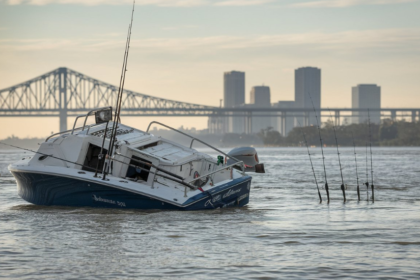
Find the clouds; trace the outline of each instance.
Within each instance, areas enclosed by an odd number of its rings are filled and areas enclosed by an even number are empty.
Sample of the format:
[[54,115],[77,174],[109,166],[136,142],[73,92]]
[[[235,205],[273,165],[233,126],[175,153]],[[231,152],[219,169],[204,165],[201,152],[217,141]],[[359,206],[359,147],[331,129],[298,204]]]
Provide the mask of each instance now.
[[[0,3],[4,3],[10,5],[37,5],[60,4],[69,4],[90,6],[103,5],[120,5],[133,4],[132,0],[0,0]],[[206,5],[209,3],[207,0],[137,0],[135,5],[151,5],[165,7],[190,7]]]
[[252,6],[261,5],[269,3],[277,2],[279,1],[273,0],[228,0],[224,1],[217,2],[213,5],[218,6]]
[[[181,38],[154,38],[138,39],[132,38],[132,51],[138,51],[150,53],[165,54],[182,53],[187,54],[204,55],[210,53],[222,53],[226,51],[237,50],[255,51],[263,53],[267,50],[279,48],[289,48],[298,50],[325,51],[332,53],[355,53],[361,51],[388,52],[413,52],[417,53],[420,48],[420,27],[411,29],[392,29],[347,31],[331,33],[323,32],[316,32],[289,34],[252,36],[216,36]],[[64,39],[24,39],[18,40],[12,39],[0,40],[0,49],[4,51],[11,51],[26,52],[50,50],[91,52],[121,49],[124,44],[124,40],[117,40],[112,33],[110,36],[99,36],[95,38],[70,40]]]
[[[285,7],[310,8],[341,8],[360,5],[377,5],[400,4],[413,2],[417,2],[419,0],[304,0],[294,3],[292,3],[297,1],[283,0],[137,0],[136,5],[146,5],[164,7],[187,7],[210,6],[226,7],[231,6],[254,6],[270,4],[278,4]],[[37,5],[60,4],[67,4],[93,6],[100,5],[121,5],[132,4],[132,0],[0,0],[0,2],[9,5]]]
[[360,5],[381,5],[398,4],[414,2],[418,0],[322,0],[320,1],[308,1],[297,3],[291,5],[292,7],[307,8],[341,8]]
[[[209,6],[249,6],[262,5],[268,3],[275,2],[278,0],[216,0],[218,1],[210,0],[137,0],[135,5],[147,5],[165,7],[186,7]],[[0,0],[0,3],[4,3],[10,5],[37,5],[60,4],[70,4],[91,6],[100,5],[119,5],[132,4],[132,0]]]

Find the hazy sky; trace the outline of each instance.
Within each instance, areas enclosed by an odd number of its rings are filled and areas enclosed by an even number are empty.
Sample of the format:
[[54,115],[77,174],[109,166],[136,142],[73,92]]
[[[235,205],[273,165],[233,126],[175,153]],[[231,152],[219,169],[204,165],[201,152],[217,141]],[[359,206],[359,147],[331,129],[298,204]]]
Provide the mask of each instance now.
[[[155,96],[200,104],[217,106],[223,95],[223,72],[233,70],[246,71],[246,102],[252,86],[264,84],[270,86],[272,102],[294,99],[294,69],[303,66],[315,66],[322,69],[322,107],[351,107],[351,87],[361,83],[376,83],[382,87],[382,107],[420,107],[420,0],[168,0],[138,0],[136,6],[126,85],[127,89]],[[0,0],[0,89],[19,83],[59,67],[64,66],[109,83],[118,84],[131,8],[131,1],[103,0]],[[0,139],[12,134],[20,136],[42,136],[58,130],[58,119],[35,118],[31,119],[0,118]],[[207,122],[207,118],[160,118],[171,125],[204,128]],[[130,124],[142,129],[151,118],[128,119]]]

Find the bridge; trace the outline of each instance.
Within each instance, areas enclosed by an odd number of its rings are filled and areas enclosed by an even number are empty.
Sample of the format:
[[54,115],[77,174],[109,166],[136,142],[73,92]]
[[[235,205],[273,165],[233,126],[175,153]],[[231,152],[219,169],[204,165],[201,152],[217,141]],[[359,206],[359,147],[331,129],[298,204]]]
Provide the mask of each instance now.
[[[99,107],[111,106],[115,104],[118,91],[118,87],[95,79],[68,68],[62,67],[35,78],[11,87],[0,90],[0,117],[59,117],[60,123],[60,131],[67,130],[67,118],[82,114]],[[279,117],[282,123],[287,116],[299,114],[307,120],[313,110],[309,108],[255,108],[247,106],[232,108],[223,108],[182,102],[160,98],[128,90],[124,90],[123,94],[121,116],[162,116],[209,117],[209,130],[222,126],[220,120],[235,116],[244,118],[246,123],[245,132],[251,132],[252,117]],[[393,119],[400,117],[411,117],[411,121],[415,122],[420,115],[420,108],[382,108],[380,109],[371,109],[371,111],[379,111],[382,117],[389,117]],[[321,108],[316,110],[329,117],[329,111],[333,112],[336,124],[340,123],[341,118],[354,112],[364,112],[368,109],[333,108],[329,109]]]

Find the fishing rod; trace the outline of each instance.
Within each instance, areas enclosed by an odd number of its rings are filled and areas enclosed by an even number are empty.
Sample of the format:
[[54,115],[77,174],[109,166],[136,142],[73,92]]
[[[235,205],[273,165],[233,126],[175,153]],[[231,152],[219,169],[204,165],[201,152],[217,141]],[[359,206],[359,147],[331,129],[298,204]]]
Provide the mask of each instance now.
[[369,110],[368,108],[368,112],[369,130],[369,137],[370,147],[371,165],[371,184],[372,198],[372,202],[374,202],[374,189],[373,172],[373,163],[372,146],[371,132],[371,128],[370,115]]
[[304,133],[301,125],[299,121],[298,119],[298,121],[299,125],[301,129],[301,132],[303,136],[305,144],[306,145],[309,158],[315,181],[317,188],[318,193],[320,201],[321,204],[322,202],[322,198],[320,193],[319,186],[317,181],[315,172],[313,164],[311,157],[311,155],[309,151],[309,149],[306,138],[305,133]]
[[367,188],[366,190],[367,192],[367,202],[369,199],[369,187],[368,170],[368,144],[366,141],[366,182],[365,184]]
[[357,184],[357,189],[358,201],[360,201],[360,195],[359,182],[358,171],[357,164],[356,147],[354,137],[354,135],[352,131],[352,136],[354,149],[355,163],[356,170]]
[[[133,21],[135,2],[135,0],[133,2],[133,6],[132,10],[131,19],[128,30],[123,62],[121,74],[120,81],[119,89],[117,99],[115,111],[114,121],[111,132],[112,131],[110,139],[109,144],[107,155],[111,156],[113,152],[114,144],[116,138],[118,123],[120,120],[121,102],[122,104],[122,96],[124,88],[125,80],[127,69],[127,64],[131,38],[131,33]],[[103,180],[105,180],[111,161],[108,159],[108,162],[105,163]]]
[[327,181],[327,177],[325,163],[325,158],[323,150],[323,143],[321,135],[320,126],[318,118],[313,101],[311,96],[308,92],[314,111],[317,123],[318,132],[320,140],[323,164],[324,173],[325,185],[325,189],[327,194],[327,198],[328,204],[330,201],[329,194],[329,190]]
[[[346,197],[344,183],[342,170],[342,166],[341,163],[339,150],[338,145],[338,141],[336,133],[336,131],[334,123],[333,122],[333,126],[332,124],[335,139],[337,152],[339,164],[340,169],[341,181],[342,181],[341,188],[343,194],[344,204],[346,201]],[[328,108],[330,115],[332,121],[332,116],[330,108]]]

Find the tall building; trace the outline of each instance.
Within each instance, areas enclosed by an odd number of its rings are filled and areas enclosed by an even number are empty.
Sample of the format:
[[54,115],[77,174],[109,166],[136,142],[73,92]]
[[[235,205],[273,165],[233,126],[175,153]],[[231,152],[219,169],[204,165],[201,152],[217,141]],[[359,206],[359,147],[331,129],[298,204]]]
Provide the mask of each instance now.
[[[270,88],[267,86],[254,86],[250,93],[250,106],[257,108],[271,108],[271,99]],[[271,117],[269,116],[258,117],[258,115],[267,115],[267,112],[255,112],[252,116],[252,133],[257,133],[261,131],[261,129],[265,129],[272,126]]]
[[[245,103],[245,73],[237,71],[224,72],[224,107],[229,108],[238,107]],[[234,117],[226,117],[226,131],[234,133],[244,133],[244,117],[240,116],[236,116]]]
[[[321,69],[313,67],[303,67],[295,70],[295,96],[296,108],[313,108],[317,109],[321,108]],[[314,112],[310,112],[307,118],[301,118],[302,125],[315,125],[317,124]],[[319,117],[319,110],[317,114]]]
[[[275,130],[279,131],[282,136],[287,136],[291,130],[295,127],[296,117],[295,118],[296,113],[291,112],[287,112],[289,113],[286,113],[282,116],[277,116],[273,119],[275,119],[275,123],[274,128]],[[296,108],[296,102],[294,101],[280,101],[277,103],[273,104],[273,107],[288,109],[289,108]]]
[[250,103],[256,105],[254,106],[260,108],[265,107],[270,107],[271,105],[271,100],[270,87],[266,86],[254,86],[251,91],[250,94]]
[[[360,84],[352,88],[352,109],[381,109],[381,88],[375,84]],[[353,123],[363,123],[368,121],[368,112],[352,112],[353,119]],[[370,121],[373,123],[380,123],[380,111],[369,111]]]

